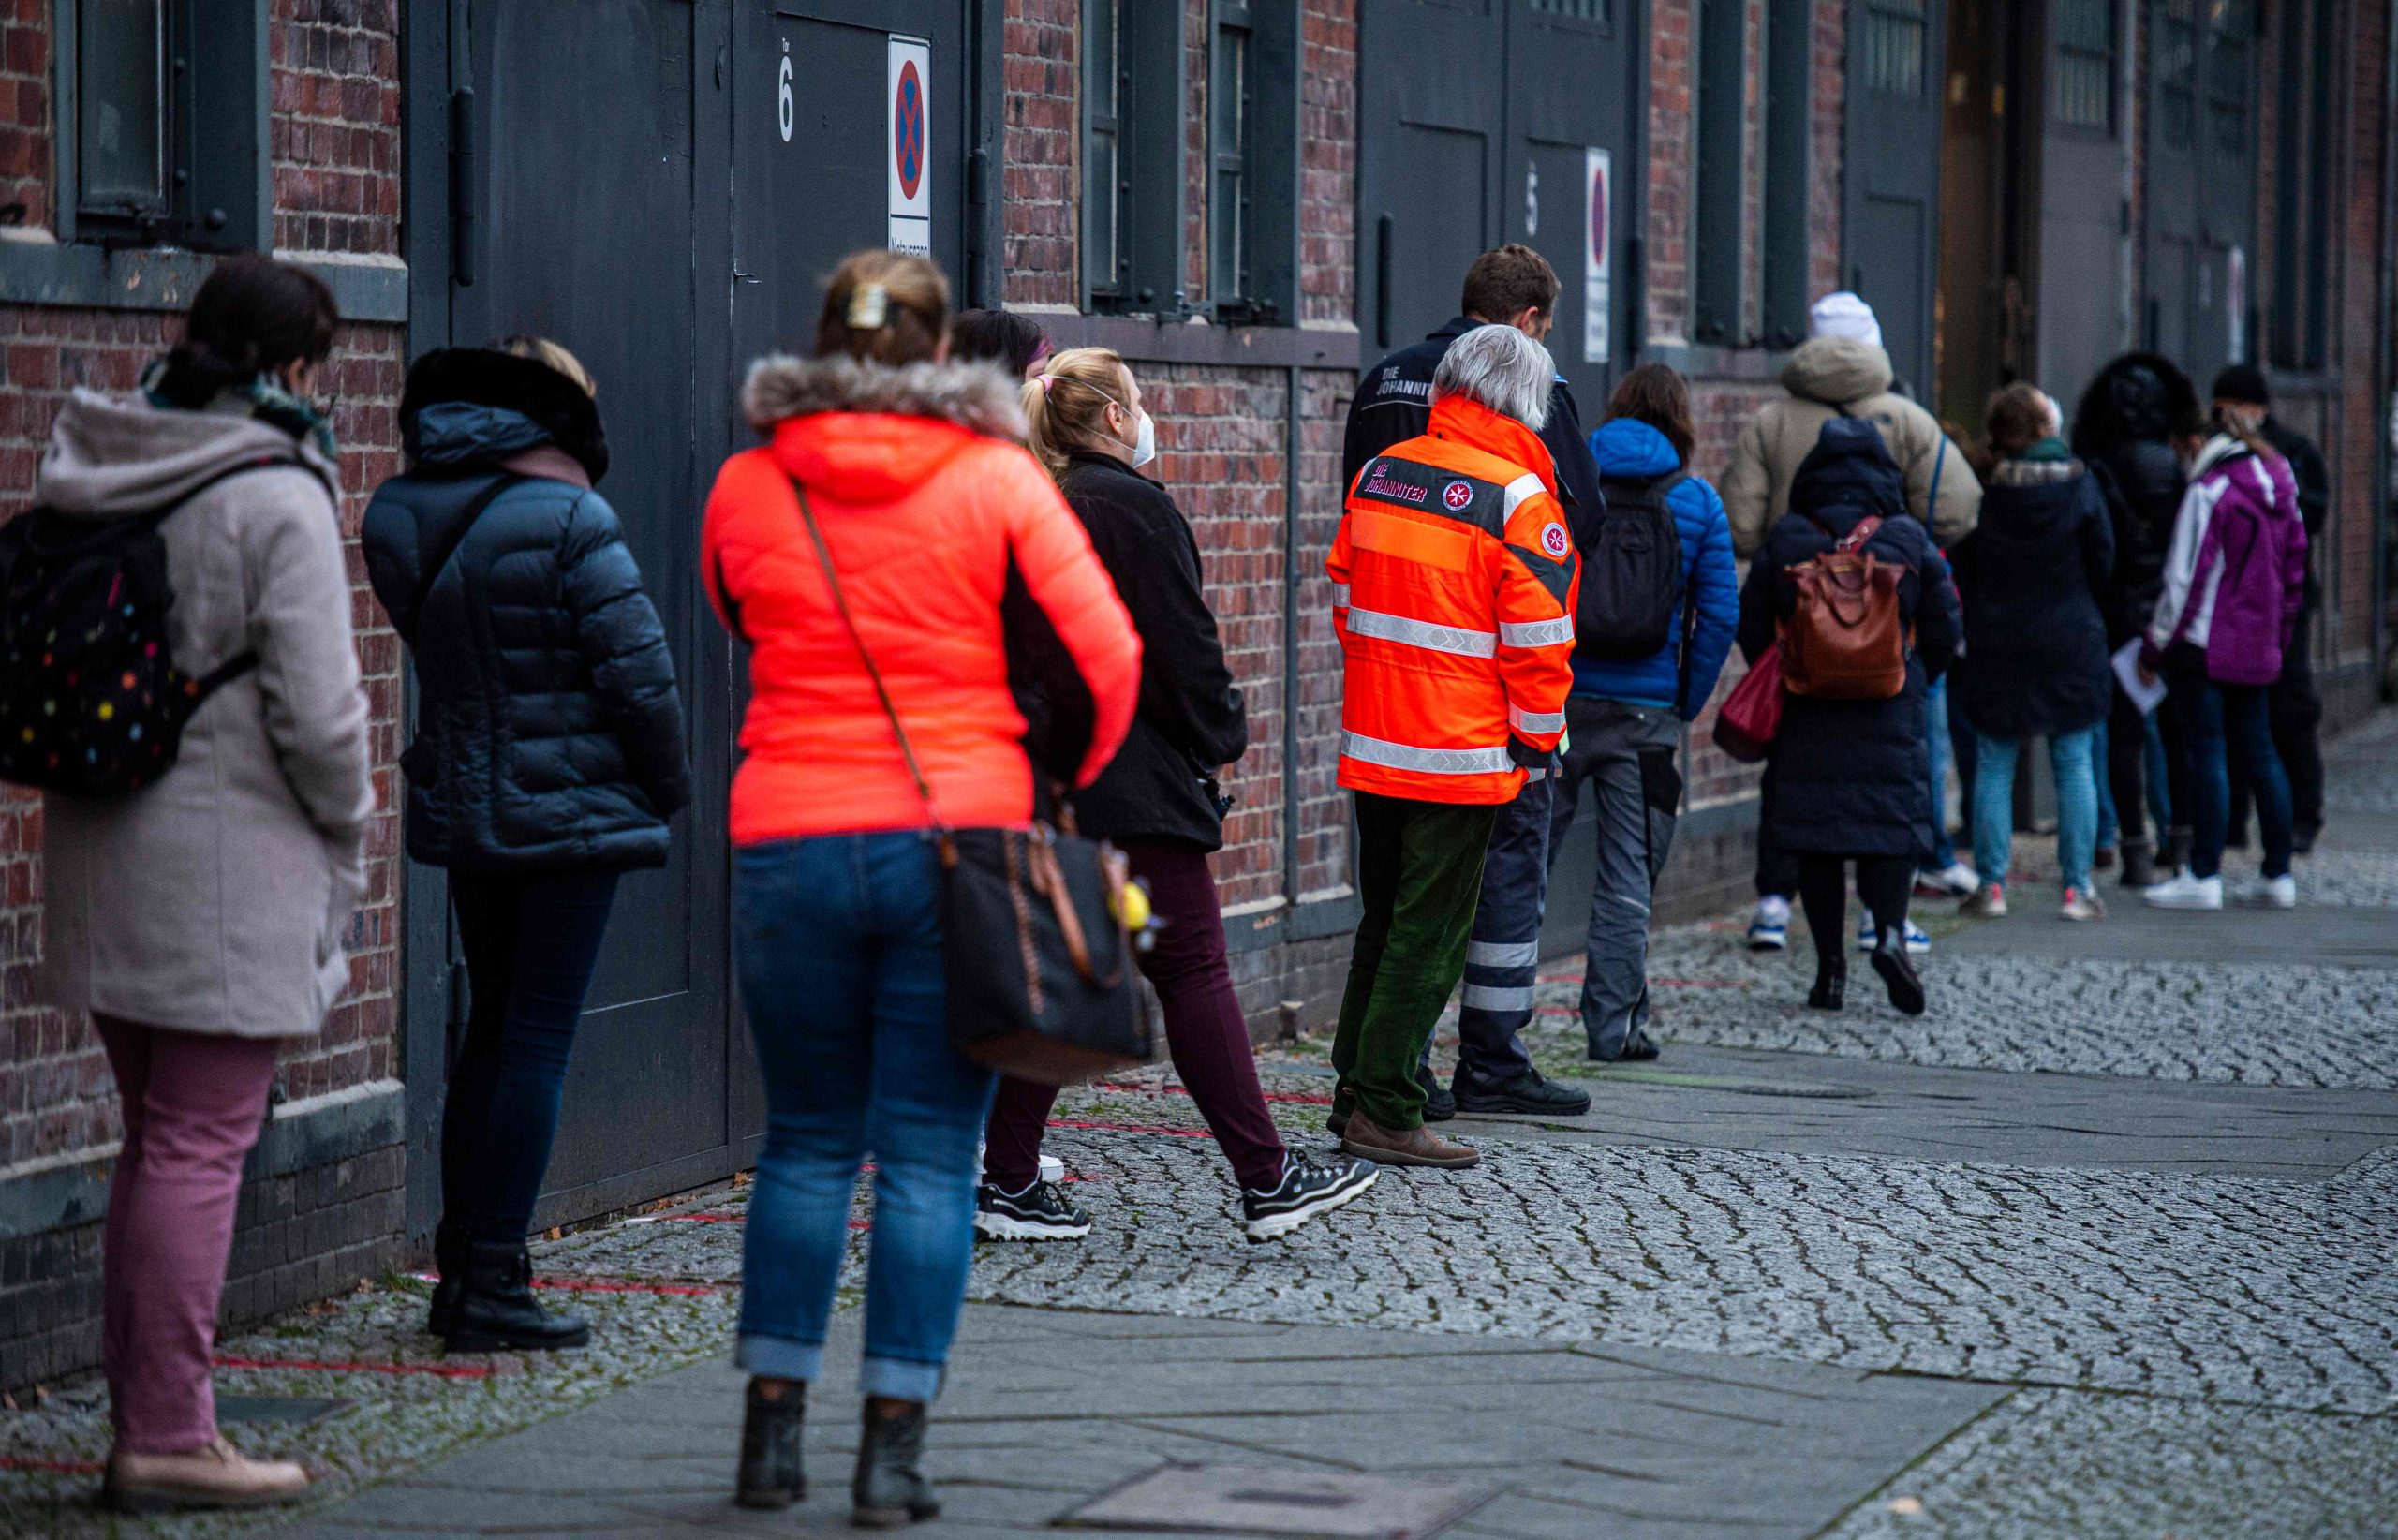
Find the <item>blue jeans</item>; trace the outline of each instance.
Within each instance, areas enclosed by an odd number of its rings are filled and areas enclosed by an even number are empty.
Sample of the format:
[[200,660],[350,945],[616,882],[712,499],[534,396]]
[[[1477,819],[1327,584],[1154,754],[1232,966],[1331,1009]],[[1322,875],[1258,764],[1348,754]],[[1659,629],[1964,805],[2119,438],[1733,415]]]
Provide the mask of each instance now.
[[2289,875],[2293,850],[2293,809],[2289,781],[2272,739],[2268,687],[2216,684],[2206,676],[2201,667],[2169,668],[2169,680],[2187,754],[2191,794],[2192,873],[2201,879],[2218,876],[2227,837],[2229,805],[2229,756],[2239,755],[2252,790],[2263,848],[2262,874],[2270,879]]
[[2093,752],[2095,766],[2096,819],[2095,846],[2099,849],[2114,850],[2120,845],[2120,825],[2109,776],[2105,772],[2109,761],[2109,722],[2102,718],[2095,730]]
[[869,1152],[876,1162],[861,1389],[866,1395],[926,1403],[935,1398],[961,1310],[972,1249],[977,1148],[996,1079],[952,1046],[946,1031],[940,869],[933,843],[914,831],[788,839],[737,850],[734,891],[736,965],[768,1102],[767,1133],[748,1216],[737,1362],[759,1376],[805,1381],[818,1378],[859,1171]]
[[[2049,744],[2059,805],[2059,858],[2064,886],[2088,892],[2097,818],[2094,760],[2095,728],[2051,735]],[[2014,780],[2021,740],[1979,734],[1973,822],[1976,865],[1983,882],[2004,882],[2010,869]]]
[[2146,797],[2152,821],[2160,831],[2171,828],[2175,822],[2171,791],[2171,769],[2168,748],[2157,713],[2151,712],[2144,718],[2144,738],[2142,761],[2145,775]]
[[1952,749],[1947,675],[1932,682],[1926,691],[1925,723],[1932,794],[1933,837],[1932,865],[1933,870],[1945,870],[1955,863],[1956,853],[1948,820],[1946,788]]
[[489,872],[452,871],[449,886],[469,977],[471,1003],[466,1032],[450,1078],[443,1112],[441,1166],[445,1228],[475,1242],[523,1244],[551,1157],[572,1043],[605,934],[619,877],[616,871]]

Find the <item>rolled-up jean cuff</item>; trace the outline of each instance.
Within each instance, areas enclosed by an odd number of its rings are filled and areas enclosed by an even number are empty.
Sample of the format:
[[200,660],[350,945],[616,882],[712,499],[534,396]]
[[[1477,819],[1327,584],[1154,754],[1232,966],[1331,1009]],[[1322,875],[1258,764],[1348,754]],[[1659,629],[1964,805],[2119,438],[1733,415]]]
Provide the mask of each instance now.
[[736,1365],[759,1376],[775,1379],[812,1382],[820,1377],[823,1344],[804,1342],[785,1338],[746,1333],[738,1339],[735,1358]]
[[937,1398],[943,1376],[942,1365],[890,1358],[867,1356],[862,1362],[859,1382],[861,1395],[929,1404]]

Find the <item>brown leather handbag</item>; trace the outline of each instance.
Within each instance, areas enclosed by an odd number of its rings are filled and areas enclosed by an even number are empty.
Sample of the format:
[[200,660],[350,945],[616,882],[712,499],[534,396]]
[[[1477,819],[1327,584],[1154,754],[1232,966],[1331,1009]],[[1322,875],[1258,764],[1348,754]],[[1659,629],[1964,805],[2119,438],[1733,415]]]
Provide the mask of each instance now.
[[1908,637],[1901,614],[1899,585],[1906,571],[1861,550],[1883,521],[1869,515],[1826,552],[1787,570],[1796,590],[1795,608],[1780,627],[1784,687],[1793,694],[1823,699],[1886,700],[1901,695],[1906,685]]

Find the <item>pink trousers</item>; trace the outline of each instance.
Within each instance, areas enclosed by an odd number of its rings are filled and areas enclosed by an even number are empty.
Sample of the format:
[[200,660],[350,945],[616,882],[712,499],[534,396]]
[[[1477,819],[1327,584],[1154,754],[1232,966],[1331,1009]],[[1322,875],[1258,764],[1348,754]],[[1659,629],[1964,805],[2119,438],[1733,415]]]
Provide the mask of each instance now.
[[232,1237],[244,1160],[259,1135],[279,1042],[166,1030],[100,1015],[95,1020],[121,1093],[126,1139],[111,1182],[105,1225],[103,1349],[118,1448],[140,1453],[171,1453],[202,1445],[217,1433],[211,1374],[214,1336]]

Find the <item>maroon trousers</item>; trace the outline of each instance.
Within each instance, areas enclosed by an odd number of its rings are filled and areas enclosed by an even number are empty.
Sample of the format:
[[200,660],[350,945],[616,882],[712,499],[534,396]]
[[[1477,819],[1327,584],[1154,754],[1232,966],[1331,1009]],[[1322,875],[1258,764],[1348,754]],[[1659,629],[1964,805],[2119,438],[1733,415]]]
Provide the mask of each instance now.
[[[1206,851],[1175,838],[1136,838],[1116,840],[1128,856],[1132,875],[1147,881],[1161,925],[1152,950],[1141,955],[1141,969],[1160,995],[1169,1052],[1177,1071],[1244,1188],[1271,1190],[1281,1181],[1285,1150],[1264,1101],[1247,1026],[1229,976],[1225,938]],[[1041,1142],[1057,1089],[1002,1077],[989,1119],[984,1179],[1008,1192],[1020,1192],[1037,1180]]]

